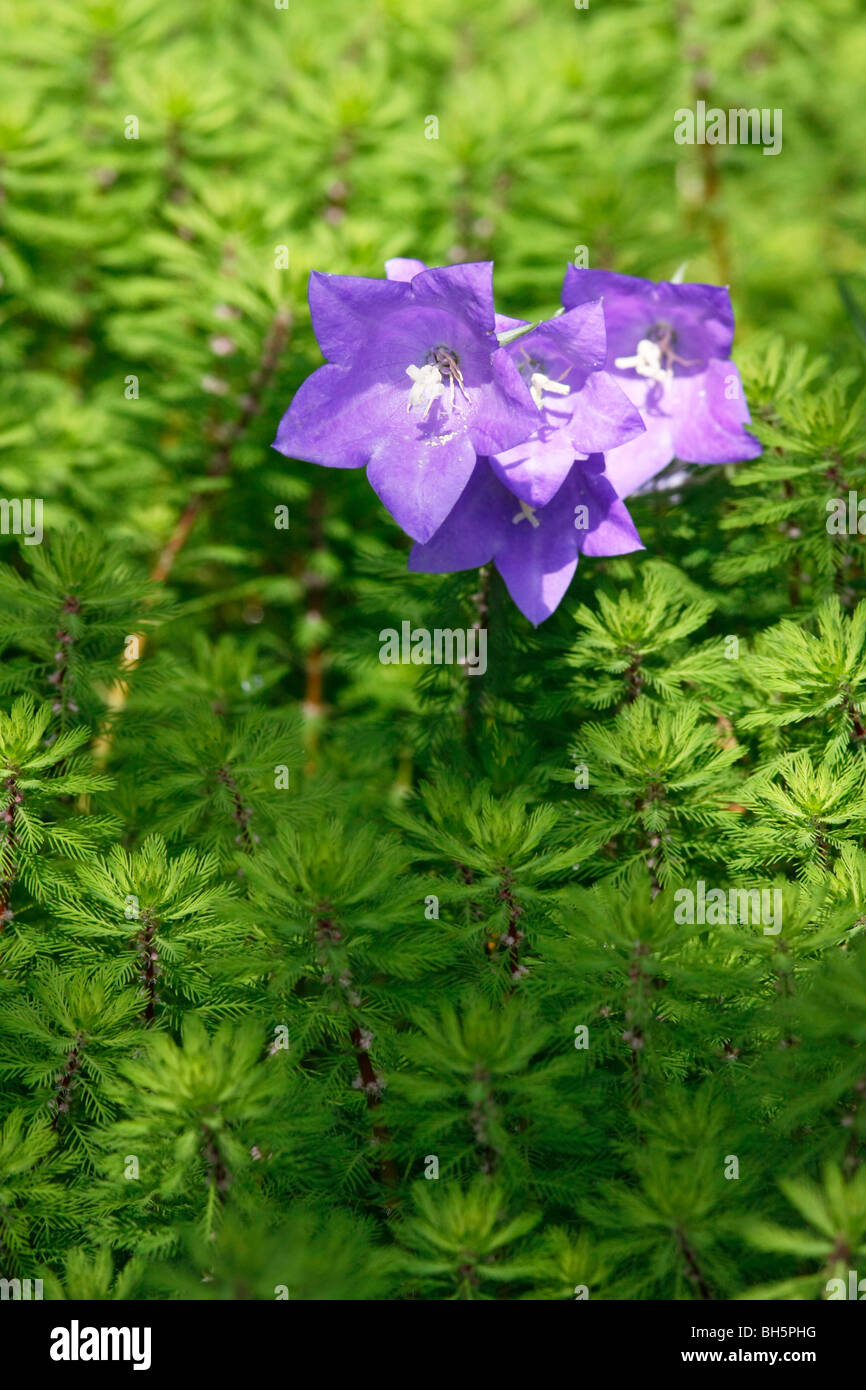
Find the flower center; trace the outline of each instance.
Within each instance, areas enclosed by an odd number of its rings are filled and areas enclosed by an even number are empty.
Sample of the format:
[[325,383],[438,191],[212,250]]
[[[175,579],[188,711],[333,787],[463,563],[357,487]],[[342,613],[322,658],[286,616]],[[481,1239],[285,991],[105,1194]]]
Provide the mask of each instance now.
[[673,378],[673,364],[694,365],[698,359],[684,359],[675,352],[676,331],[669,324],[661,322],[654,325],[649,331],[648,336],[638,341],[634,356],[616,358],[614,364],[618,369],[634,369],[638,375],[666,384]]
[[[543,370],[543,363],[531,357],[525,350],[521,349],[522,356],[524,361],[517,365],[524,379],[528,378],[530,393],[534,402],[539,410],[543,408],[543,394],[547,392],[562,396],[570,395],[570,387],[562,380],[551,379]],[[562,375],[567,375],[570,368]]]
[[512,524],[517,524],[525,519],[530,522],[530,526],[534,529],[539,527],[540,523],[535,514],[535,509],[524,501],[520,500],[520,507],[521,510],[512,517]]
[[426,420],[433,403],[437,399],[444,393],[444,387],[440,371],[435,365],[429,364],[419,367],[413,364],[406,369],[406,373],[412,378],[413,384],[410,390],[407,405],[407,412],[417,405],[424,405],[423,419]]
[[418,405],[424,405],[423,421],[427,419],[433,403],[444,395],[447,381],[449,392],[449,409],[453,410],[455,406],[455,387],[459,390],[465,400],[469,400],[464,384],[457,354],[447,346],[439,345],[431,350],[424,365],[420,368],[414,364],[407,367],[406,372],[413,381],[407,404],[407,411]]
[[543,403],[543,393],[550,392],[562,396],[570,394],[570,388],[565,382],[553,380],[541,372],[533,372],[530,379],[530,392],[537,407],[541,410]]

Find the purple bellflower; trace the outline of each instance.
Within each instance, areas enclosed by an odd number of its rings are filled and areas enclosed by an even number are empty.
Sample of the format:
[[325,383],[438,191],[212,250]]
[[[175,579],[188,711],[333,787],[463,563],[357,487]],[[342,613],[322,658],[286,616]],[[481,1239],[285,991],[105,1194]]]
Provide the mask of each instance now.
[[[620,446],[645,430],[640,414],[605,366],[607,352],[602,301],[589,302],[540,324],[508,344],[507,350],[527,383],[541,414],[536,430],[522,443],[491,458],[492,471],[521,499],[533,507],[544,507],[556,493],[576,460]],[[522,321],[497,317],[498,332],[525,326]]]
[[750,418],[737,369],[730,358],[735,322],[727,288],[697,283],[656,282],[606,271],[568,266],[562,296],[567,311],[602,298],[607,340],[607,370],[613,373],[642,416],[646,432],[606,452],[606,475],[621,498],[629,495],[677,458],[690,463],[719,464],[756,458],[762,446],[744,429]]
[[416,541],[428,541],[452,510],[473,473],[477,457],[500,453],[520,443],[536,429],[540,412],[525,381],[497,337],[492,288],[492,262],[474,263],[427,269],[416,262],[391,262],[387,280],[311,273],[309,299],[316,338],[327,361],[301,385],[280,424],[273,447],[288,456],[331,467],[366,468],[369,483],[400,526]]
[[625,506],[605,476],[603,455],[596,454],[574,464],[548,504],[538,509],[516,497],[499,479],[487,459],[480,459],[457,506],[430,541],[413,546],[409,560],[409,571],[443,573],[479,567],[493,559],[516,605],[535,626],[551,615],[562,599],[576,570],[579,553],[598,556],[626,554],[644,547]]
[[[537,508],[547,505],[576,460],[585,460],[590,454],[604,452],[628,441],[645,429],[639,412],[605,367],[607,351],[603,308],[600,301],[587,303],[532,328],[526,321],[496,314],[495,325],[498,338],[513,337],[505,348],[526,382],[540,413],[534,431],[514,447],[490,457],[494,472],[518,498]],[[388,279],[410,280],[426,268],[422,261],[397,257],[385,263]]]

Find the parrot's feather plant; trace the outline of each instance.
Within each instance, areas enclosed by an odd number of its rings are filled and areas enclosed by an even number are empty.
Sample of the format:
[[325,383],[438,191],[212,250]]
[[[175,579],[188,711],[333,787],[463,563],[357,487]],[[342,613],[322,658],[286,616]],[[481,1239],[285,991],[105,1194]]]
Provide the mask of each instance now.
[[[598,6],[320,1],[315,4],[87,0],[61,7],[7,0],[0,70],[0,958],[0,1280],[39,1280],[49,1300],[836,1299],[866,1260],[866,155],[852,112],[861,109],[866,23],[857,1]],[[697,103],[784,112],[779,149],[675,141],[676,113]]]

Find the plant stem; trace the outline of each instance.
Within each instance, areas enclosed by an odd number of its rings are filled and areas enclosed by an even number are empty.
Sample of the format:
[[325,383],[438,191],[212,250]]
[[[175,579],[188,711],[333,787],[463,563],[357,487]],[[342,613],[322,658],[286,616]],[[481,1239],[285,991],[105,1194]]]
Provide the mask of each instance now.
[[675,1233],[678,1247],[683,1258],[685,1266],[687,1279],[697,1288],[702,1300],[713,1300],[713,1294],[701,1271],[695,1252],[683,1231],[678,1227]]
[[144,1015],[146,1025],[150,1026],[154,1020],[156,997],[156,982],[159,971],[157,953],[152,942],[159,923],[146,912],[141,913],[142,930],[137,937],[142,963],[141,977],[144,984],[147,999]]
[[17,847],[15,828],[15,807],[23,798],[17,786],[16,776],[12,774],[6,780],[4,786],[8,798],[7,805],[0,817],[4,826],[0,843],[0,932],[13,915],[10,906],[12,888],[17,874],[17,865],[14,858]]
[[[251,376],[247,393],[241,398],[241,409],[237,418],[228,428],[219,449],[212,456],[207,468],[207,475],[212,478],[224,476],[231,470],[233,449],[244,436],[253,418],[259,413],[262,397],[277,367],[288,336],[290,316],[287,310],[279,310],[275,316],[265,338],[259,366]],[[162,583],[169,577],[178,556],[211,494],[197,493],[189,501],[151,573],[153,583]]]

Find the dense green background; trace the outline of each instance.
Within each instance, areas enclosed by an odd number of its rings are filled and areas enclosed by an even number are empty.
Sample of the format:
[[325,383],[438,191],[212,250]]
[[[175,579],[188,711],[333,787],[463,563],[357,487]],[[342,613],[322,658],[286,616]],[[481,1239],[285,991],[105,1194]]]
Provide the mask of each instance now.
[[[866,316],[866,10],[854,0],[599,4],[312,0],[118,0],[61,7],[7,0],[0,3],[0,497],[45,499],[45,546],[0,537],[2,776],[26,787],[9,877],[0,996],[0,1273],[50,1277],[51,1296],[324,1298],[475,1297],[729,1298],[773,1282],[783,1297],[823,1297],[827,1277],[866,1261],[864,962],[866,787],[861,739],[866,670],[862,538],[827,535],[826,499],[865,485],[862,385]],[[555,310],[566,264],[581,245],[597,268],[729,284],[737,320],[736,350],[765,457],[633,502],[646,555],[584,563],[560,612],[534,634],[493,575],[406,576],[407,544],[359,474],[288,462],[268,448],[293,391],[320,361],[305,302],[308,271],[380,275],[385,258],[495,259],[498,308],[530,319]],[[695,879],[786,887],[784,934],[674,929],[670,893]],[[490,631],[488,676],[378,665],[379,629],[409,620],[432,628],[472,623],[481,602]],[[719,107],[782,108],[783,151],[674,144],[674,112],[700,100]],[[165,971],[158,997],[123,915],[133,894]],[[128,637],[150,632],[122,691],[115,686]],[[286,1025],[290,1052],[263,1058],[275,1027]],[[569,766],[583,760],[591,788],[577,792]],[[274,766],[291,767],[289,793],[274,789]],[[439,1182],[423,1180],[428,1154],[440,1158]],[[578,1024],[592,1030],[588,1052],[572,1045]]]

